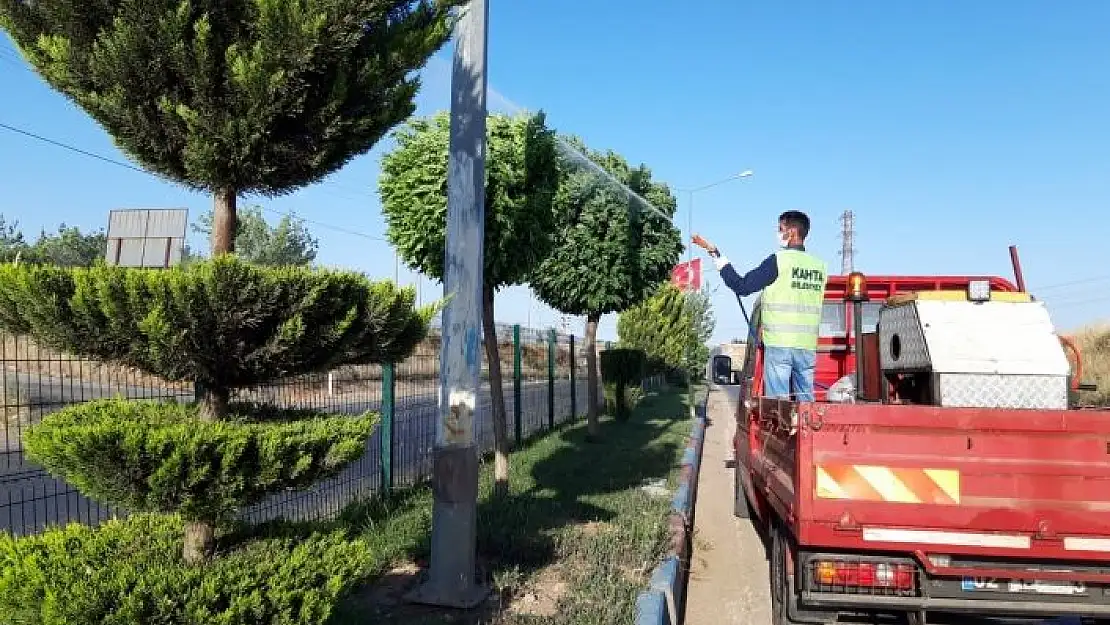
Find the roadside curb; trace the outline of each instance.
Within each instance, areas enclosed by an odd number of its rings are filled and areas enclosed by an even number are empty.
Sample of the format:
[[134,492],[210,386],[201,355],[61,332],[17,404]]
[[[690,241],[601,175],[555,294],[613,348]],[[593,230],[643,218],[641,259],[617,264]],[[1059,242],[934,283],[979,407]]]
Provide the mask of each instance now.
[[636,607],[636,625],[677,625],[681,622],[688,576],[698,478],[703,448],[708,394],[698,408],[689,440],[681,461],[681,474],[668,519],[670,543],[668,554],[653,572],[648,588],[638,595]]

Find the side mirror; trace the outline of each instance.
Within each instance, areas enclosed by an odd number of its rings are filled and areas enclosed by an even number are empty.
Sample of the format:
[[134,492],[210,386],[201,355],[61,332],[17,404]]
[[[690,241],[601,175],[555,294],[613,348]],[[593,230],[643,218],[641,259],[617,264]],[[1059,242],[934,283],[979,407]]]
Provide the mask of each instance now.
[[731,357],[726,355],[715,355],[712,361],[713,382],[718,385],[733,385],[735,378],[733,374]]

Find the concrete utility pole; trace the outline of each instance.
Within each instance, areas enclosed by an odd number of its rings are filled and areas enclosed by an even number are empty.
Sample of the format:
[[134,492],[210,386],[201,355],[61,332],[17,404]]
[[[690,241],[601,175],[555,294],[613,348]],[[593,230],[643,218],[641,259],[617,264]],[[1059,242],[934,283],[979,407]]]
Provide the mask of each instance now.
[[476,518],[478,483],[478,457],[473,427],[481,361],[484,217],[485,209],[484,176],[486,147],[487,83],[486,75],[488,0],[470,0],[457,26],[452,82],[444,295],[450,298],[443,313],[439,410],[433,459],[433,487],[434,495],[430,569],[426,581],[408,596],[412,602],[458,608],[474,608],[489,594],[476,575]]

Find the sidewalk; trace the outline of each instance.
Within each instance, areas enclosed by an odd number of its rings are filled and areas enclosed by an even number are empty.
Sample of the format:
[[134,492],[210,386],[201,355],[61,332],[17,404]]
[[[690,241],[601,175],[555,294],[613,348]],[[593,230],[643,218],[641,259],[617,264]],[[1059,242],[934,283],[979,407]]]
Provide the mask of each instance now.
[[[685,613],[685,625],[763,625],[770,622],[770,600],[768,564],[762,542],[749,521],[735,518],[732,513],[732,469],[726,466],[726,461],[731,458],[729,424],[719,421],[707,423],[695,510],[692,559]],[[709,407],[708,414],[722,414],[719,410]]]

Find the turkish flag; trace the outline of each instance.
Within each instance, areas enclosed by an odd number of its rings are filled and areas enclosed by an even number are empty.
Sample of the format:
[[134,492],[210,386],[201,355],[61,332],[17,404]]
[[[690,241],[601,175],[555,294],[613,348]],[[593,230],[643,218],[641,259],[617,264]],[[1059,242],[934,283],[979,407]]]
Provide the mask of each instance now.
[[681,290],[697,290],[701,288],[701,259],[699,258],[686,262],[680,263],[673,268],[671,276],[671,282]]

